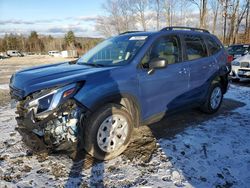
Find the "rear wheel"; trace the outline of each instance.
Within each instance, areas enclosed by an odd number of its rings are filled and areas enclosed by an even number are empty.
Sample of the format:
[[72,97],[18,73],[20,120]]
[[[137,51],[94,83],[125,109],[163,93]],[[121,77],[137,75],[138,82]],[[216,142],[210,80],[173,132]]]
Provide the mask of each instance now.
[[220,84],[219,83],[216,83],[212,84],[209,90],[209,93],[205,103],[201,106],[201,110],[206,113],[210,113],[211,114],[217,112],[220,107],[220,106],[222,102],[223,97],[222,88]]
[[122,153],[127,147],[129,143],[133,128],[131,116],[122,106],[114,104],[108,104],[100,109],[90,116],[88,120],[85,123],[84,128],[83,146],[86,151],[91,155],[96,158],[102,160],[106,160],[114,158]]

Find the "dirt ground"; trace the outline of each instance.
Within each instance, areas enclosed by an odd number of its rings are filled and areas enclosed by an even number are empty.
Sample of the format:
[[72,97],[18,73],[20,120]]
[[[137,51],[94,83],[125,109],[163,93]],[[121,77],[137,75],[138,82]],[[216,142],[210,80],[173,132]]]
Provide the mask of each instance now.
[[[53,154],[45,153],[36,154],[22,142],[22,138],[15,129],[16,125],[14,109],[10,110],[8,90],[0,89],[0,187],[105,187],[136,187],[141,186],[164,187],[246,187],[250,182],[250,176],[243,172],[250,170],[250,151],[246,148],[250,145],[249,132],[249,114],[250,110],[249,97],[250,96],[249,83],[234,83],[226,96],[218,113],[211,115],[204,114],[197,110],[187,110],[176,114],[168,115],[159,122],[141,127],[133,132],[132,140],[128,148],[122,155],[115,159],[105,162],[96,161],[85,153],[79,153],[79,157],[77,161],[73,161],[66,155],[62,153]],[[68,59],[39,56],[38,57],[30,56],[31,57],[11,58],[6,60],[0,61],[0,85],[5,86],[9,83],[7,78],[1,77],[5,73],[8,78],[14,72],[24,67],[41,64],[53,63],[68,60]]]
[[6,105],[10,102],[10,98],[8,90],[1,90],[0,88],[0,106],[2,106]]
[[0,107],[0,187],[118,187],[138,187],[142,186],[157,187],[248,187],[250,180],[249,172],[250,168],[250,152],[249,148],[250,140],[249,136],[250,132],[250,123],[249,119],[250,109],[250,101],[245,99],[250,96],[250,88],[237,85],[233,85],[228,92],[218,113],[211,115],[207,115],[202,113],[197,110],[187,110],[166,117],[159,122],[154,124],[141,127],[134,131],[130,145],[124,153],[115,159],[105,162],[97,161],[84,153],[78,153],[79,157],[77,161],[72,161],[68,156],[63,153],[35,153],[23,143],[22,138],[16,130],[15,111],[11,109],[9,104]]

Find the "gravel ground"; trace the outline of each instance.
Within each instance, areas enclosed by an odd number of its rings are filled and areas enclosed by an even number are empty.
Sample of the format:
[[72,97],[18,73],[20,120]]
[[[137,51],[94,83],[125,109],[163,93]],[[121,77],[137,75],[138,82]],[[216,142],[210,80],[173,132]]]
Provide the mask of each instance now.
[[45,153],[35,154],[27,147],[23,143],[20,136],[15,130],[16,123],[14,119],[15,115],[14,110],[11,110],[9,105],[1,105],[0,110],[0,187],[103,187],[136,187],[140,186],[159,187],[249,187],[250,181],[250,151],[249,147],[250,143],[250,122],[249,118],[250,112],[250,88],[240,85],[232,85],[225,97],[225,99],[219,112],[213,115],[205,115],[195,110],[184,111],[174,115],[165,118],[161,121],[152,125],[141,127],[134,132],[133,140],[126,152],[122,155],[112,160],[104,162],[96,161],[84,153],[78,154],[81,156],[78,161],[72,161],[66,154],[49,154]]

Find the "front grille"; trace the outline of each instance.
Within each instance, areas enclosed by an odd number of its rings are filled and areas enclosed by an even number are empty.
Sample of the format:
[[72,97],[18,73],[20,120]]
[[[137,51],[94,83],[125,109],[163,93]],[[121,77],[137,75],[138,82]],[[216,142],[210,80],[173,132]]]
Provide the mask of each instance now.
[[24,91],[20,89],[18,89],[12,86],[10,86],[10,94],[12,99],[21,100],[23,99],[24,95]]
[[239,77],[244,78],[250,78],[250,75],[239,75]]
[[248,62],[241,62],[240,65],[242,68],[249,68],[250,67],[250,63]]

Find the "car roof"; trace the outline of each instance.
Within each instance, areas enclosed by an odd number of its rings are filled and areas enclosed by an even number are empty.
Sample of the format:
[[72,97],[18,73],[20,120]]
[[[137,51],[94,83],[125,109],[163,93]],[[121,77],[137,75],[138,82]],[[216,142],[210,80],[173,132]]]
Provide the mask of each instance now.
[[183,34],[200,35],[213,35],[209,33],[209,31],[202,29],[197,28],[183,27],[167,27],[165,28],[164,28],[159,31],[129,31],[122,33],[119,35],[117,36],[125,36],[129,37],[136,36],[149,36],[160,35],[164,33],[178,33]]

